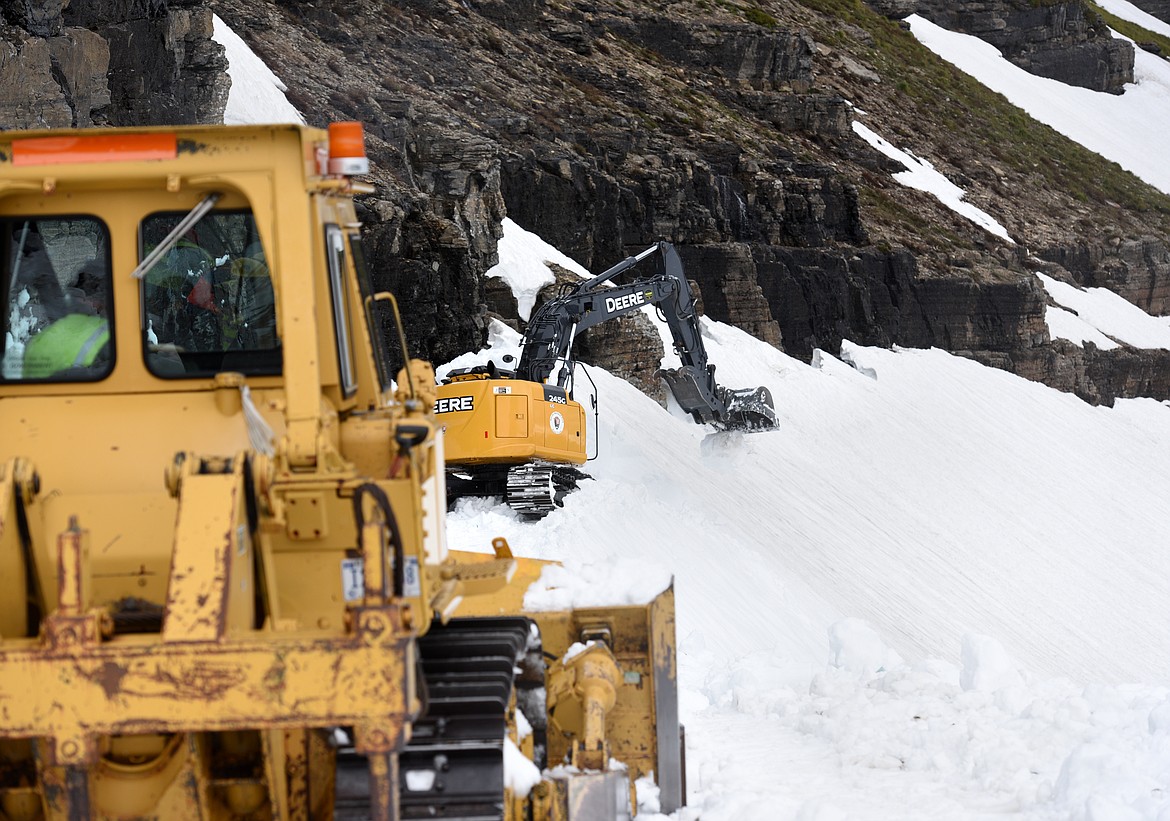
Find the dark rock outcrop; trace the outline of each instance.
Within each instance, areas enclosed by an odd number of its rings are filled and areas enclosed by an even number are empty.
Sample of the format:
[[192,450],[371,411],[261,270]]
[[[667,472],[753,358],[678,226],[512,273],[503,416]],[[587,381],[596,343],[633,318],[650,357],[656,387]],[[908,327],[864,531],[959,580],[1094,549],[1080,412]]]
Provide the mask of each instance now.
[[595,34],[605,31],[653,51],[672,63],[689,66],[699,71],[716,73],[725,80],[762,90],[803,92],[811,88],[814,44],[805,33],[797,31],[770,31],[757,25],[697,24],[662,15],[636,16],[628,17],[606,17],[597,19],[591,27]]
[[[676,243],[708,313],[803,358],[848,339],[864,344],[944,347],[1097,400],[1165,389],[1161,353],[1098,351],[1049,342],[1043,320],[1045,296],[1031,273],[1038,267],[1065,281],[1110,288],[1152,313],[1170,308],[1170,207],[1160,199],[1139,212],[1064,192],[1036,168],[1065,162],[977,142],[967,101],[943,123],[934,114],[962,93],[953,75],[921,73],[935,61],[896,21],[913,10],[992,40],[1018,63],[1068,82],[1117,91],[1133,63],[1081,2],[872,0],[844,22],[811,8],[778,0],[744,10],[729,4],[672,4],[669,16],[646,4],[607,0],[558,4],[537,0],[416,0],[297,3],[290,0],[20,0],[0,0],[5,28],[0,66],[0,119],[6,127],[213,122],[222,117],[228,86],[223,49],[211,39],[213,8],[288,85],[287,96],[314,126],[344,118],[364,121],[377,192],[360,202],[367,252],[378,286],[398,292],[414,353],[441,362],[482,344],[489,310],[521,328],[512,297],[495,281],[485,281],[506,214],[596,272],[662,238]],[[1018,244],[1006,245],[922,193],[900,187],[889,176],[902,168],[852,133],[858,109],[875,130],[935,165],[984,208],[990,201]],[[657,360],[644,329],[595,332],[584,353],[620,372]],[[946,93],[928,102],[905,93],[918,83],[947,85]],[[893,46],[908,65],[901,76],[885,51]]]
[[972,34],[996,46],[1008,60],[1034,74],[1081,87],[1118,94],[1126,83],[1133,82],[1133,43],[1113,37],[1104,21],[1081,0],[1039,3],[1028,0],[992,0],[988,2],[941,0],[918,0],[918,13],[944,27]]
[[914,256],[904,250],[884,253],[875,249],[854,249],[848,255],[814,249],[783,249],[756,246],[755,255],[759,278],[771,309],[784,331],[785,350],[808,359],[815,347],[836,352],[843,338],[864,345],[944,348],[953,351],[979,350],[1008,351],[1045,342],[1047,332],[1043,321],[1046,296],[1034,278],[978,283],[974,277],[921,278]]
[[1135,305],[1154,315],[1170,315],[1170,250],[1164,240],[1154,238],[1118,239],[1110,245],[1084,243],[1041,251],[1039,255],[1044,259],[1058,264],[1072,275],[1073,281],[1084,287],[1100,287],[1116,292]]
[[1131,0],[1133,5],[1160,19],[1165,22],[1170,22],[1170,0]]
[[108,76],[111,103],[105,117],[111,126],[150,123],[192,124],[222,122],[230,85],[224,48],[212,39],[212,11],[202,0],[173,0],[145,3],[122,0],[88,0],[69,4],[62,13],[65,24],[94,31],[109,44],[110,62]]
[[917,12],[919,0],[866,0],[867,4],[881,14],[892,19],[901,20]]
[[212,40],[212,11],[200,0],[173,0],[169,3],[136,3],[125,0],[89,0],[71,4],[66,0],[28,0],[3,4],[5,19],[13,23],[0,47],[5,53],[0,68],[0,127],[15,129],[168,123],[221,123],[229,87],[223,47]]
[[1117,397],[1145,396],[1164,400],[1170,397],[1170,350],[1141,351],[1126,347],[1104,350],[1087,341],[1082,347],[1066,340],[1054,340],[1051,345],[1007,353],[980,352],[968,355],[984,364],[1011,371],[1025,377],[1073,394],[1092,404],[1112,405]]

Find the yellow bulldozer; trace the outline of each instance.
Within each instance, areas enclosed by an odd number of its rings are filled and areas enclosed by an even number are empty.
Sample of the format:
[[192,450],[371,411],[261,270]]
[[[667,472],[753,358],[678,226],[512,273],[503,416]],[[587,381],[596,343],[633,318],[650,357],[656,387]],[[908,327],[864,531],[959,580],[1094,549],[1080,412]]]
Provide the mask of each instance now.
[[361,125],[335,122],[327,130],[290,125],[0,132],[0,586],[0,820],[99,819],[624,819],[635,813],[631,784],[653,777],[664,813],[684,804],[684,757],[677,706],[673,589],[641,605],[534,611],[524,601],[547,564],[514,557],[503,536],[463,553],[447,546],[443,442],[431,365],[409,359],[393,374],[384,327],[404,356],[408,348],[394,297],[371,286],[352,197],[370,191]]

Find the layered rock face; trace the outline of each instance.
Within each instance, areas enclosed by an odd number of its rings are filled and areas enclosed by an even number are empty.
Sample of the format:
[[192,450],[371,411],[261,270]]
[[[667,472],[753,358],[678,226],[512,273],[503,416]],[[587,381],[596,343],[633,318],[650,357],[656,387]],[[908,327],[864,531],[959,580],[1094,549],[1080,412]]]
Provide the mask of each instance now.
[[1121,93],[1125,84],[1133,82],[1134,44],[1124,40],[1113,38],[1104,22],[1081,1],[1038,3],[1027,0],[992,0],[988,2],[955,2],[951,0],[918,0],[918,13],[944,27],[972,34],[996,46],[1008,60],[1034,74],[1097,91]]
[[1072,275],[1072,279],[1081,286],[1106,288],[1117,293],[1149,313],[1160,316],[1170,314],[1170,250],[1164,240],[1154,238],[1120,239],[1108,244],[1094,244],[1088,243],[1050,248],[1040,252],[1040,257],[1057,264]]
[[171,0],[147,3],[130,0],[67,0],[61,16],[65,26],[93,31],[108,43],[110,57],[109,70],[110,102],[105,118],[111,126],[148,123],[192,124],[222,122],[230,84],[223,47],[212,40],[212,11],[203,0]]
[[[0,117],[6,127],[211,122],[221,119],[228,86],[223,50],[211,40],[212,9],[287,83],[289,100],[315,125],[346,118],[365,122],[377,193],[359,202],[367,255],[379,286],[398,292],[414,353],[440,363],[483,344],[489,312],[522,328],[511,296],[483,274],[495,263],[502,218],[507,215],[596,272],[662,238],[675,243],[707,313],[800,357],[837,349],[843,338],[865,344],[943,347],[1098,400],[1166,390],[1157,354],[1086,350],[1049,342],[1043,320],[1045,296],[1032,273],[1039,267],[1064,280],[1111,288],[1152,313],[1167,310],[1170,235],[1157,205],[1145,217],[1071,199],[1031,171],[1042,158],[1028,157],[1012,168],[1010,155],[966,142],[961,130],[932,123],[930,110],[908,114],[905,88],[884,78],[878,43],[896,43],[916,60],[926,59],[895,21],[916,10],[987,37],[1033,67],[1069,63],[1067,81],[1117,91],[1126,63],[1080,3],[872,1],[846,22],[779,0],[746,11],[718,4],[676,2],[668,15],[650,4],[597,0],[553,4],[545,0],[325,0],[315,3],[256,0],[0,0],[5,23],[0,70]],[[922,193],[907,193],[889,177],[902,169],[852,132],[861,107],[867,122],[936,164],[984,204],[997,195],[1016,245],[1001,244]],[[650,329],[613,327],[583,340],[582,354],[651,389],[659,355]]]
[[59,1],[41,7],[12,4],[17,8],[5,8],[6,35],[0,45],[0,125],[6,128],[24,128],[83,127],[104,122],[104,113],[111,100],[106,76],[110,60],[109,45],[101,36],[84,28],[64,26]]
[[[398,116],[384,118],[370,147],[374,162],[401,163],[400,172],[414,183],[414,190],[404,190],[393,180],[380,193],[359,203],[368,260],[378,288],[394,291],[403,307],[403,320],[415,354],[437,363],[445,362],[466,351],[481,347],[485,338],[487,308],[483,274],[497,262],[496,244],[502,234],[501,223],[506,213],[500,190],[498,145],[475,134],[434,121],[403,100],[396,108],[386,99],[384,109],[396,112]],[[403,145],[406,150],[397,156],[387,155],[384,144]]]
[[917,12],[918,0],[867,0],[867,4],[876,11],[892,19],[903,19]]
[[212,11],[200,0],[172,0],[168,3],[136,3],[125,0],[88,0],[71,4],[68,0],[29,0],[0,4],[8,24],[1,48],[6,53],[0,68],[0,127],[17,129],[158,123],[221,123],[229,87],[223,48],[212,40]]
[[1170,0],[1131,0],[1133,5],[1166,22],[1170,22]]

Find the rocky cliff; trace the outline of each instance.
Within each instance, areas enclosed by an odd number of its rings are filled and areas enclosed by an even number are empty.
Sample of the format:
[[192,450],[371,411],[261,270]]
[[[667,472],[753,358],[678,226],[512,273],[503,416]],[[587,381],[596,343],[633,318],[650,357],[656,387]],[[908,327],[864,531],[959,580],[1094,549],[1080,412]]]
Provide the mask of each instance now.
[[1170,20],[1170,0],[1131,0],[1133,5],[1164,21]]
[[1032,73],[1073,85],[1116,94],[1121,93],[1125,83],[1133,82],[1133,43],[1113,37],[1099,15],[1083,3],[1051,2],[1034,2],[1030,0],[996,0],[992,2],[956,3],[951,0],[918,0],[917,12],[947,28],[975,35],[997,47],[1007,59]]
[[[399,292],[417,351],[440,362],[482,343],[487,311],[515,311],[483,273],[493,264],[501,220],[507,215],[596,271],[660,238],[675,242],[709,316],[738,325],[799,357],[837,348],[844,337],[865,344],[944,347],[1101,402],[1120,395],[1170,396],[1170,378],[1160,353],[1083,349],[1049,340],[1043,319],[1046,296],[1032,272],[1112,289],[1153,313],[1168,312],[1170,199],[1028,119],[920,47],[898,21],[916,9],[992,39],[1029,70],[1117,92],[1133,65],[1082,2],[923,2],[875,0],[867,6],[815,0],[748,3],[521,0],[315,0],[187,0],[0,1],[8,59],[0,67],[0,118],[7,127],[210,121],[222,116],[227,86],[222,50],[210,38],[211,13],[220,15],[289,86],[288,97],[313,124],[352,118],[366,122],[378,194],[361,203],[371,261],[381,283]],[[993,213],[1017,242],[1007,244],[890,177],[899,167],[853,135],[851,106],[864,110],[868,125],[931,163],[968,190],[968,200]],[[594,347],[596,357],[642,357],[638,332]]]
[[164,3],[126,0],[10,0],[1,4],[4,58],[0,63],[0,123],[9,128],[29,128],[211,122],[221,119],[230,86],[223,49],[212,40],[212,12],[200,0],[170,0]]

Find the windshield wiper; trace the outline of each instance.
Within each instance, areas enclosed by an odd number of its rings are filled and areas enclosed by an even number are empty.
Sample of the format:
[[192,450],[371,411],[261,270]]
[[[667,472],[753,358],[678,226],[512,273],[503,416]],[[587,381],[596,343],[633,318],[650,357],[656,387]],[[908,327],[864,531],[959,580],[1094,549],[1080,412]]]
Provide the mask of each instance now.
[[132,276],[139,279],[143,278],[159,261],[163,256],[175,247],[184,234],[189,230],[211,210],[222,195],[218,192],[212,192],[202,199],[140,263],[132,272]]

